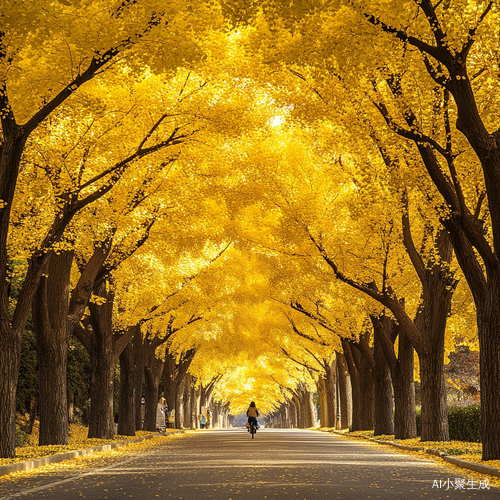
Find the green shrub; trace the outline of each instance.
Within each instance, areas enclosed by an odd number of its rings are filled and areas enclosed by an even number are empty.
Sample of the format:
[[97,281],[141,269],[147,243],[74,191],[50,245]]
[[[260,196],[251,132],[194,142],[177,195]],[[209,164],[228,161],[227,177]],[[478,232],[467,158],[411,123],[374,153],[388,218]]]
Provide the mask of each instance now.
[[[481,417],[480,404],[476,404],[465,407],[451,406],[448,407],[448,414],[449,432],[450,440],[473,442],[481,442]],[[417,407],[416,411],[417,433],[419,437],[421,434],[421,409]]]
[[448,406],[448,417],[450,440],[477,442],[481,442],[481,415],[480,404],[476,404],[465,407]]
[[18,428],[16,428],[15,439],[15,448],[22,447],[28,444],[30,440],[30,436],[25,432]]

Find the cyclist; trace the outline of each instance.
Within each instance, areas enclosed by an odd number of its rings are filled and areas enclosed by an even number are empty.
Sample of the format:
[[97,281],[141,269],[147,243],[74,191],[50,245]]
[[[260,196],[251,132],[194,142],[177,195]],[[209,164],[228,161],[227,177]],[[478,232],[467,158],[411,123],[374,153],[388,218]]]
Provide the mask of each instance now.
[[250,429],[250,423],[253,422],[255,423],[257,429],[259,428],[259,424],[258,423],[257,418],[259,415],[259,413],[256,407],[255,402],[252,401],[246,413],[246,414],[248,418],[248,422],[249,426],[248,427],[248,432]]

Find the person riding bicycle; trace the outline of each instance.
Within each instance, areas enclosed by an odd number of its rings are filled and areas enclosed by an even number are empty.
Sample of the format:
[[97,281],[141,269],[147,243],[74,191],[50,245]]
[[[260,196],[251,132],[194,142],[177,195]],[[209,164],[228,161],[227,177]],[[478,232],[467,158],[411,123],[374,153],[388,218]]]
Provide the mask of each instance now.
[[246,414],[248,418],[248,425],[249,423],[248,431],[250,427],[250,422],[254,422],[258,430],[259,426],[257,418],[259,415],[259,413],[256,407],[255,402],[252,401],[246,413]]

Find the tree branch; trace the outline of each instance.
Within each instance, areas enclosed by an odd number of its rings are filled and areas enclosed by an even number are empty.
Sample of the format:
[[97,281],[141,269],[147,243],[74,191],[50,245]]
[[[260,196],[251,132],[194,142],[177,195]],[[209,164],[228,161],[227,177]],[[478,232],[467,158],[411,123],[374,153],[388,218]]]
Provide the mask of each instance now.
[[415,270],[422,284],[424,283],[425,275],[425,265],[420,255],[415,246],[411,231],[411,228],[409,216],[409,204],[406,188],[403,193],[403,210],[402,219],[403,241],[406,250],[409,256]]

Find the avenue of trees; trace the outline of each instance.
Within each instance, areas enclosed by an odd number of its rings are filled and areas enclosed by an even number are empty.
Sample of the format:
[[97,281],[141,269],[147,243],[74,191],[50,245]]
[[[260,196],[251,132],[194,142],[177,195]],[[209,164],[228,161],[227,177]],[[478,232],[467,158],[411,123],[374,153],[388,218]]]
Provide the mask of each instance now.
[[[22,351],[25,374],[27,353],[36,350],[38,392],[26,391],[16,405],[40,420],[40,444],[66,444],[75,391],[72,370],[81,370],[90,381],[89,437],[114,437],[114,386],[119,372],[119,434],[133,435],[140,427],[154,431],[157,399],[163,394],[178,426],[192,427],[200,406],[212,405],[215,425],[227,425],[229,413],[238,414],[254,399],[273,425],[311,427],[316,421],[313,393],[318,395],[321,426],[373,431],[403,439],[417,437],[415,381],[419,381],[422,441],[449,441],[446,384],[480,397],[483,460],[500,459],[500,110],[500,1],[441,0],[236,1],[161,2],[157,0],[77,3],[5,0],[0,11],[0,457],[15,457],[16,399]],[[457,355],[479,351],[479,388],[458,369]],[[455,375],[447,374],[447,361],[455,360]],[[141,398],[147,402],[142,424]]]

